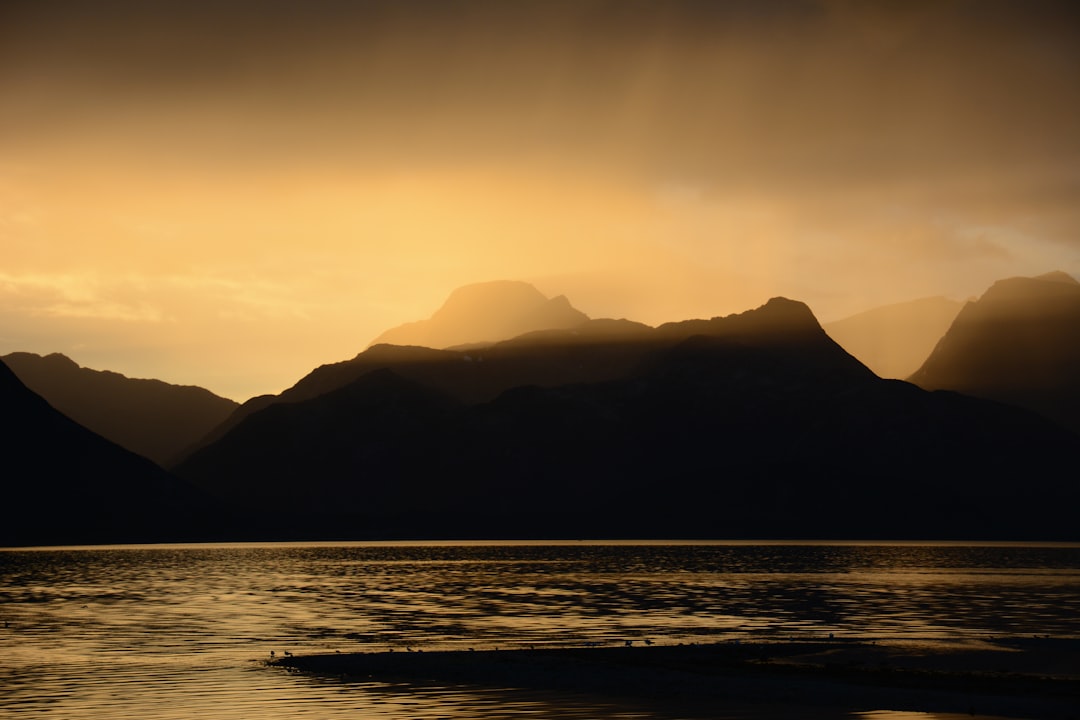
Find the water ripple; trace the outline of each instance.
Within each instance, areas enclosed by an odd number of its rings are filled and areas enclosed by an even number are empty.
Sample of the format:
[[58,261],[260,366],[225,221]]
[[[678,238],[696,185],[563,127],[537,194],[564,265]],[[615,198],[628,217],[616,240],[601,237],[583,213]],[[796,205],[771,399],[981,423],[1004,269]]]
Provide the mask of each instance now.
[[696,545],[404,545],[354,544],[339,546],[212,546],[0,551],[0,687],[0,714],[7,718],[49,717],[173,720],[201,715],[227,720],[271,714],[305,719],[515,717],[663,718],[659,711],[613,706],[594,698],[448,686],[329,682],[267,670],[262,664],[271,651],[321,652],[388,649],[613,644],[636,638],[665,643],[828,634],[872,638],[977,637],[1002,634],[1047,634],[1080,638],[1080,547],[1052,547]]

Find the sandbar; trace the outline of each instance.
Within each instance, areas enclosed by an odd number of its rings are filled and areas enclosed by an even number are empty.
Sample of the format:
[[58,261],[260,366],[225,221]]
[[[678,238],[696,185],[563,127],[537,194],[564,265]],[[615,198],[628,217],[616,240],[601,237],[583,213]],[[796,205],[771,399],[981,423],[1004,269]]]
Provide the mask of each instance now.
[[269,661],[270,666],[351,681],[451,682],[478,686],[583,693],[673,711],[687,718],[720,715],[725,706],[745,704],[796,709],[805,717],[839,717],[838,713],[889,711],[1037,720],[1080,720],[1080,639],[1039,637],[1004,637],[973,640],[892,641],[836,640],[736,642],[641,646],[510,648],[463,650],[340,652],[283,657]]

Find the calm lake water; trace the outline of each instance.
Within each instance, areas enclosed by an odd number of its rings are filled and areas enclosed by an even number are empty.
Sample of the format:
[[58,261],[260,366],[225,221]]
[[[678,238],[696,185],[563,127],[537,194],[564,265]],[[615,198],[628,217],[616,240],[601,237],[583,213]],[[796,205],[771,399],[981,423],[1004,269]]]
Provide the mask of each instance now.
[[[611,706],[590,697],[546,695],[497,688],[331,681],[264,667],[270,651],[293,653],[610,644],[648,640],[657,644],[816,637],[925,639],[1044,634],[1080,638],[1080,546],[789,544],[708,543],[420,544],[355,543],[339,545],[255,544],[1,550],[0,560],[0,717],[147,719],[291,717],[296,718],[668,718],[661,711]],[[749,717],[745,709],[712,717]]]

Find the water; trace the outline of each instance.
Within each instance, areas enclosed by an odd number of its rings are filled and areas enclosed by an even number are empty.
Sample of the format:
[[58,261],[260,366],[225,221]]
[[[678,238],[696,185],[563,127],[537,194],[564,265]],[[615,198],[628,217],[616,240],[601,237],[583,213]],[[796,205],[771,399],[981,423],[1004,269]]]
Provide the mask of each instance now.
[[[710,543],[416,544],[361,543],[340,545],[141,546],[0,551],[0,701],[0,718],[247,718],[269,714],[299,718],[519,718],[523,717],[666,718],[662,710],[621,707],[596,698],[495,688],[325,680],[264,667],[270,651],[315,652],[620,644],[648,639],[655,644],[820,637],[932,640],[1006,635],[1080,637],[1080,546],[785,544]],[[750,717],[754,711],[743,707],[724,717]]]

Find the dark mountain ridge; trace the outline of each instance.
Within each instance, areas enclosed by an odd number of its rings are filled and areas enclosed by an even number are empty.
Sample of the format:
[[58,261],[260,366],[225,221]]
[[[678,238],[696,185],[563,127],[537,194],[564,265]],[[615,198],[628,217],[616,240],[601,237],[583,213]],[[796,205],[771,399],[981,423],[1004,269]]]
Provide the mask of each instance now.
[[55,408],[75,421],[123,447],[164,466],[174,463],[180,454],[222,422],[237,408],[238,404],[199,387],[173,385],[158,380],[129,378],[118,373],[83,368],[59,352],[43,356],[17,351],[1,358],[27,387],[44,398]]
[[330,370],[316,371],[273,404],[247,416],[176,468],[179,475],[236,503],[258,502],[266,517],[288,518],[292,528],[339,537],[582,537],[1059,538],[1076,536],[1070,509],[1079,497],[1076,485],[1055,470],[1078,449],[1076,436],[1032,414],[949,392],[927,392],[905,382],[880,380],[828,338],[806,305],[777,297],[761,308],[725,318],[679,323],[597,339],[584,328],[505,341],[475,353],[378,347]]
[[161,469],[149,460],[125,450],[72,421],[26,387],[4,363],[0,361],[0,452],[4,458],[0,481],[3,498],[0,527],[0,545],[59,544],[158,541],[202,537],[216,504],[205,494]]

